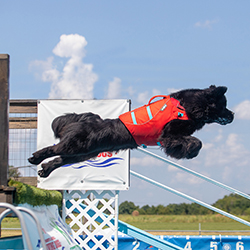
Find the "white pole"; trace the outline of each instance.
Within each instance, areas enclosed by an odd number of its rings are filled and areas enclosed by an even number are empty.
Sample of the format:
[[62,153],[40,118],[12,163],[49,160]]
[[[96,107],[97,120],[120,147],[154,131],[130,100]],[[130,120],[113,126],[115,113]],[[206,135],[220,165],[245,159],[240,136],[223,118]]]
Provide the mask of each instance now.
[[114,191],[116,192],[115,197],[115,236],[114,234],[115,240],[115,250],[118,250],[118,224],[119,208],[119,190]]
[[229,191],[237,194],[246,198],[250,200],[250,196],[240,191],[226,185],[203,175],[199,173],[189,169],[185,167],[171,161],[155,154],[142,148],[138,147],[137,150],[149,155],[162,161],[178,168],[185,171],[198,177],[214,184]]
[[224,211],[214,207],[206,203],[196,199],[183,193],[173,189],[167,186],[153,180],[149,178],[130,170],[130,173],[134,176],[135,176],[152,184],[166,190],[178,195],[189,200],[207,208],[221,214],[239,222],[248,226],[250,226],[250,224],[249,222],[235,216],[228,213]]

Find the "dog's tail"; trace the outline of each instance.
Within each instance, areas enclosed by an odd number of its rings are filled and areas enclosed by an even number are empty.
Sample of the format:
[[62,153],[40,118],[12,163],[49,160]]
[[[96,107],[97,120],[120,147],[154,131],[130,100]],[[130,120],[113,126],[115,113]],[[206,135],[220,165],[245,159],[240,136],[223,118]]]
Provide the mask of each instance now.
[[80,118],[78,114],[72,113],[64,115],[55,118],[52,123],[52,129],[54,133],[55,138],[61,138],[62,136],[63,130],[70,124],[76,122],[78,122]]

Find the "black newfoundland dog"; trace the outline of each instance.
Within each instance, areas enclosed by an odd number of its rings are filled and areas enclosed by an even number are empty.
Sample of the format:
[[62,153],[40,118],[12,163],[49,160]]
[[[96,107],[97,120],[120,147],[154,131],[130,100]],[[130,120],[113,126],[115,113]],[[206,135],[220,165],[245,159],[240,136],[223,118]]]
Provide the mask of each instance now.
[[61,116],[53,120],[52,127],[56,138],[61,139],[58,144],[44,148],[34,153],[32,157],[28,159],[31,164],[39,164],[46,158],[58,156],[47,163],[42,163],[42,168],[38,173],[40,177],[47,177],[54,170],[66,164],[81,162],[95,157],[102,152],[109,152],[136,148],[142,145],[159,145],[168,156],[178,159],[184,158],[189,159],[197,156],[202,146],[201,141],[192,135],[195,131],[200,129],[207,123],[217,123],[224,125],[232,122],[234,117],[234,113],[226,108],[227,103],[225,95],[227,88],[222,86],[218,87],[213,85],[205,89],[189,89],[180,91],[167,96],[161,96],[161,99],[150,100],[149,104],[121,115],[118,119],[102,119],[99,115],[91,113],[76,114],[74,113]]

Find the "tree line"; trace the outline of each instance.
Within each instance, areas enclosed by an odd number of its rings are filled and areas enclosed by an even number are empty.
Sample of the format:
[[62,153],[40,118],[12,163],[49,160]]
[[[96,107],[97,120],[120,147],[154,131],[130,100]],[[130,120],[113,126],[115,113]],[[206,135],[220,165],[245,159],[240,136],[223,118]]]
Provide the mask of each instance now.
[[[145,205],[141,207],[135,205],[133,202],[126,201],[121,203],[119,207],[119,214],[132,214],[134,211],[138,211],[142,215],[182,215],[202,215],[211,214],[216,213],[202,206],[195,203],[187,204],[189,203],[171,204],[166,206],[162,205],[154,206]],[[218,208],[229,213],[237,215],[250,215],[250,200],[247,199],[239,195],[235,194],[225,195],[222,199],[217,200],[213,205],[213,206]]]

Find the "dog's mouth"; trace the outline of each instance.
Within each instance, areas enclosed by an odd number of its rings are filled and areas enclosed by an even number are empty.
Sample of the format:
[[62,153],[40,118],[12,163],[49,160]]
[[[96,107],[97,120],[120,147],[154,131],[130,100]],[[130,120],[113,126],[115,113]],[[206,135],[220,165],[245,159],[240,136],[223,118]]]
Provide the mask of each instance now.
[[225,125],[228,124],[232,122],[234,118],[234,113],[232,111],[228,110],[227,115],[222,117],[219,117],[213,121],[221,125]]
[[219,117],[218,119],[213,122],[215,122],[221,125],[225,125],[231,123],[232,121],[232,120],[224,118]]
[[206,120],[205,123],[217,123],[221,125],[225,125],[231,123],[233,121],[234,117],[234,113],[232,111],[228,110],[226,110],[228,111],[221,116],[218,116],[213,118],[211,117]]

